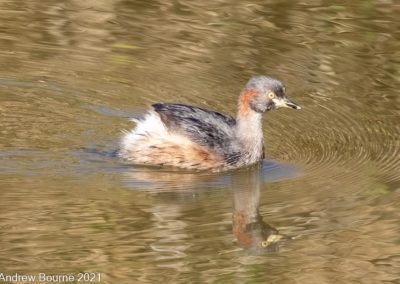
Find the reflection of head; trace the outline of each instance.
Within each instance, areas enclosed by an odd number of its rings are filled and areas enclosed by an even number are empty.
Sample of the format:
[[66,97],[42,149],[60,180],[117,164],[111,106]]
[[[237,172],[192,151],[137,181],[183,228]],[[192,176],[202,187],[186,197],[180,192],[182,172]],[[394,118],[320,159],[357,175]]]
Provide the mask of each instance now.
[[246,248],[265,249],[270,252],[278,251],[278,241],[283,237],[279,235],[277,230],[263,221],[260,215],[258,215],[255,221],[250,223],[246,223],[247,216],[245,212],[240,212],[234,211],[233,216],[233,232],[237,239],[239,246]]

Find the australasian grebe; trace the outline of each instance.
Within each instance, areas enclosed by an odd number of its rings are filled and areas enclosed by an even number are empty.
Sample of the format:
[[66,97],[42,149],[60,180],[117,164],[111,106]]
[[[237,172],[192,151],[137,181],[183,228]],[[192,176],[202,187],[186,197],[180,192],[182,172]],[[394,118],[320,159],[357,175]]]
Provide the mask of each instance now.
[[255,76],[249,80],[240,95],[236,119],[219,113],[201,108],[181,104],[157,103],[152,105],[153,109],[140,119],[131,119],[138,124],[135,129],[125,134],[122,139],[119,156],[133,164],[168,166],[197,170],[205,170],[210,169],[216,171],[230,169],[252,164],[261,161],[264,157],[262,122],[262,113],[282,107],[300,109],[300,107],[286,97],[285,88],[279,80],[264,76]]

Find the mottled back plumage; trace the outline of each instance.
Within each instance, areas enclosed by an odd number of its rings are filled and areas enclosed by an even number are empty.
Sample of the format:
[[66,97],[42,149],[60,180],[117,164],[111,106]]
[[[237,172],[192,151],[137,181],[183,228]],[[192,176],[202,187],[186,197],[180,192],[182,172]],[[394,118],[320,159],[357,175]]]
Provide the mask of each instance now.
[[158,103],[152,105],[154,109],[159,115],[162,121],[169,131],[186,136],[194,142],[211,150],[225,157],[235,154],[238,150],[237,140],[236,140],[234,128],[236,124],[236,120],[233,118],[214,111],[210,111],[202,108],[179,104]]

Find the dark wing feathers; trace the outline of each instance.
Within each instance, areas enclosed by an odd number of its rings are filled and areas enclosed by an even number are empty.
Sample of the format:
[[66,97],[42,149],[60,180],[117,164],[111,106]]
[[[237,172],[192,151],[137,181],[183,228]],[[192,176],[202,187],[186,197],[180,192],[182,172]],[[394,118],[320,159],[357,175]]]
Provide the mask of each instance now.
[[232,142],[233,134],[233,127],[236,123],[235,119],[232,118],[219,113],[196,107],[180,104],[157,103],[152,105],[154,109],[159,115],[162,121],[170,131],[188,136],[193,141],[200,144],[200,145],[208,147],[220,152],[229,147]]

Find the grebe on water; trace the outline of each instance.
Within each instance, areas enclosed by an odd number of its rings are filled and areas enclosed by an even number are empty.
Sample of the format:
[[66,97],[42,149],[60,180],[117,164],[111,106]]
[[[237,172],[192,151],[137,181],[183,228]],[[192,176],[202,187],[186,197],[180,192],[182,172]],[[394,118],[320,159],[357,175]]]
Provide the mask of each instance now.
[[239,96],[238,110],[236,119],[216,112],[196,107],[181,104],[159,103],[152,105],[153,109],[148,112],[142,119],[132,119],[137,123],[136,128],[124,135],[121,142],[120,157],[134,164],[166,166],[197,170],[205,170],[210,169],[214,171],[225,170],[252,164],[261,161],[264,157],[262,122],[262,113],[282,107],[300,109],[300,107],[286,97],[284,85],[278,80],[264,76],[257,76],[250,79]]

